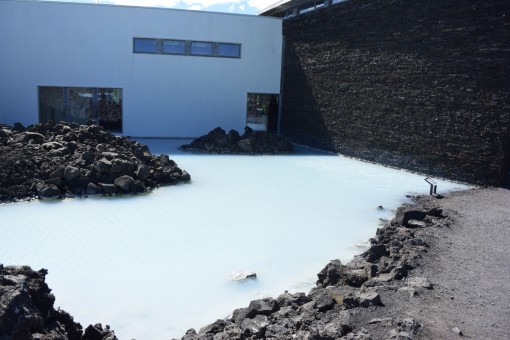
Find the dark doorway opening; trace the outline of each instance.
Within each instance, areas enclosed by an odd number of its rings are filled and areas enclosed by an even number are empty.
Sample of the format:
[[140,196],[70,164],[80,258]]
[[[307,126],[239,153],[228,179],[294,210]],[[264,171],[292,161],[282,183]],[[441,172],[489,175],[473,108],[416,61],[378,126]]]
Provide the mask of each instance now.
[[247,100],[247,104],[246,125],[256,131],[265,131],[273,133],[277,133],[278,129],[279,103],[279,94],[248,93]]

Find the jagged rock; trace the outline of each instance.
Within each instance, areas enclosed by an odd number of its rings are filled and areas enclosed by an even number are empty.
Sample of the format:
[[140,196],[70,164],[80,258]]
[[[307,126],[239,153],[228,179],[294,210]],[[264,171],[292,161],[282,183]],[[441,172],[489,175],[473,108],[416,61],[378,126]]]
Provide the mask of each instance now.
[[359,305],[363,307],[376,306],[381,306],[383,305],[381,301],[380,296],[377,292],[373,291],[367,291],[359,294],[358,298],[359,302]]
[[247,279],[255,279],[257,278],[257,274],[255,272],[249,271],[238,271],[240,272],[236,272],[232,273],[231,279],[235,281],[243,281]]
[[114,333],[107,325],[104,330],[100,324],[87,327],[84,334],[82,327],[79,323],[75,323],[72,317],[64,311],[54,309],[55,298],[44,280],[48,270],[42,269],[36,272],[27,266],[9,266],[5,267],[0,264],[0,339],[42,339],[46,340],[55,339],[78,340],[117,340]]
[[102,192],[101,188],[100,188],[96,185],[93,183],[89,183],[87,186],[86,190],[86,194],[89,195],[94,195],[101,194]]
[[299,293],[291,294],[287,292],[281,294],[276,300],[278,304],[280,307],[289,306],[300,306],[308,302],[310,302],[310,299],[306,294],[298,292]]
[[103,183],[98,183],[99,186],[105,194],[113,195],[117,193],[117,186],[113,184]]
[[147,190],[147,189],[141,180],[134,180],[133,184],[131,186],[131,191],[136,194],[140,194],[146,192]]
[[257,315],[268,315],[278,310],[279,307],[275,299],[271,298],[265,298],[263,299],[255,300],[250,302],[246,316],[246,317],[251,318],[255,317]]
[[316,284],[325,287],[330,285],[334,285],[343,281],[345,277],[344,271],[344,267],[339,260],[332,260],[318,275],[318,280]]
[[184,150],[190,150],[203,151],[211,153],[228,154],[262,154],[291,153],[293,150],[293,145],[289,142],[277,135],[266,132],[255,132],[247,126],[244,133],[241,137],[238,132],[231,129],[227,135],[223,129],[218,127],[209,132],[209,133],[194,140],[189,144],[180,146]]
[[334,320],[325,325],[322,331],[320,331],[320,336],[321,336],[327,339],[337,339],[347,334],[351,329],[348,325],[342,323],[342,321],[338,320]]
[[357,287],[361,287],[361,285],[369,279],[367,272],[363,269],[355,269],[353,270],[349,270],[345,271],[345,273],[346,283],[352,286]]
[[247,337],[251,337],[254,339],[259,339],[263,337],[266,330],[266,328],[269,323],[267,316],[263,315],[257,315],[252,319],[247,318],[242,321],[241,326],[242,334]]
[[45,200],[50,199],[54,199],[59,198],[62,194],[61,190],[55,185],[51,184],[46,185],[42,183],[42,185],[38,187],[37,192],[40,198]]
[[316,295],[313,300],[315,308],[321,312],[327,311],[328,310],[332,308],[336,303],[335,299],[334,299],[326,292],[320,292],[322,293]]
[[199,334],[200,335],[211,333],[211,334],[215,334],[221,332],[226,328],[227,322],[224,320],[218,319],[217,321],[200,329]]
[[252,140],[248,138],[244,139],[242,139],[237,142],[238,147],[244,152],[249,153],[253,152]]
[[[0,178],[2,182],[0,189],[0,201],[10,201],[35,197],[34,190],[40,198],[78,196],[88,194],[102,194],[109,195],[147,192],[161,185],[167,185],[188,182],[192,179],[187,172],[177,167],[177,164],[166,155],[152,155],[146,146],[124,137],[114,136],[99,126],[93,124],[84,125],[49,122],[30,126],[26,130],[18,131],[13,128],[1,126],[0,149]],[[137,180],[131,183],[123,181],[121,187],[114,187],[115,180],[123,176],[129,176]],[[100,192],[94,187],[90,183],[101,188]],[[38,185],[43,182],[46,187]]]
[[64,170],[64,177],[65,181],[71,181],[75,179],[80,176],[80,169],[72,166],[66,166]]
[[384,256],[388,256],[389,254],[385,245],[383,244],[378,244],[372,246],[363,254],[366,258],[367,261],[372,263],[375,262]]
[[149,178],[150,174],[150,167],[147,165],[143,164],[139,164],[137,169],[135,173],[136,177],[137,178],[141,180],[145,180]]
[[115,185],[123,190],[123,191],[128,192],[130,191],[133,184],[134,184],[134,180],[132,177],[125,175],[124,175],[115,179],[114,182]]

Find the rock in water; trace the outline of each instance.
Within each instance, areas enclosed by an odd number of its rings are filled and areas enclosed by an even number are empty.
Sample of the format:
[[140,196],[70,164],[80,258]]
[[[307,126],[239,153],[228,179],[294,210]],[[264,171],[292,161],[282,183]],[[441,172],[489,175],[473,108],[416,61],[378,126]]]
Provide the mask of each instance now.
[[257,274],[255,272],[249,271],[240,271],[236,272],[233,272],[231,278],[232,280],[237,281],[243,281],[247,279],[255,279],[257,278]]

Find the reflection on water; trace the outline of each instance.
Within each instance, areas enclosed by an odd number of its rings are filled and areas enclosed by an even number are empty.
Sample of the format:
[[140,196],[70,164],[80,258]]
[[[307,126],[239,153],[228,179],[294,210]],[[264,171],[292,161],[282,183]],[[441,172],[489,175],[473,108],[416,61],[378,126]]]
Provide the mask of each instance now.
[[[313,286],[317,274],[329,260],[336,258],[347,261],[361,249],[357,246],[373,236],[381,218],[391,218],[394,209],[405,200],[405,194],[429,192],[422,176],[329,154],[304,152],[296,156],[220,156],[182,153],[174,147],[189,141],[145,140],[153,152],[165,152],[192,176],[192,184],[161,188],[148,195],[136,197],[73,199],[53,203],[37,202],[13,204],[0,206],[0,229],[2,236],[0,262],[6,264],[30,264],[35,270],[43,267],[49,270],[47,281],[56,297],[56,304],[69,312],[84,325],[99,322],[111,325],[120,339],[166,339],[182,336],[189,327],[199,328],[231,313],[234,308],[244,307],[254,298],[277,295],[285,290],[306,292]],[[257,280],[231,281],[232,272],[245,271],[257,272]],[[438,180],[439,192],[467,187]]]

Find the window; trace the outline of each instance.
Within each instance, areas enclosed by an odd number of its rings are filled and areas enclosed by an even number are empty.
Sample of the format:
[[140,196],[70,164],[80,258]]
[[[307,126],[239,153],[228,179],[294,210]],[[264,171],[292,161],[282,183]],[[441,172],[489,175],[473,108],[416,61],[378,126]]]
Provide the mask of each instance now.
[[219,43],[218,46],[218,56],[221,57],[240,58],[240,53],[241,53],[239,44],[223,43]]
[[196,41],[165,39],[137,38],[133,38],[133,53],[152,54],[181,55],[192,56],[203,56],[229,58],[241,58],[241,44],[236,43],[218,42]]
[[213,56],[213,43],[209,42],[191,42],[191,55],[209,56]]
[[40,122],[45,122],[51,120],[57,122],[63,121],[81,124],[85,124],[90,120],[96,121],[96,123],[113,132],[122,132],[122,89],[118,88],[93,88],[71,87],[48,87],[40,86],[38,90],[39,94],[39,112]]
[[137,53],[158,53],[159,48],[158,47],[159,44],[157,39],[135,38],[134,39],[134,52]]
[[186,50],[186,43],[185,41],[171,40],[164,40],[163,43],[163,53],[166,54],[185,54]]

